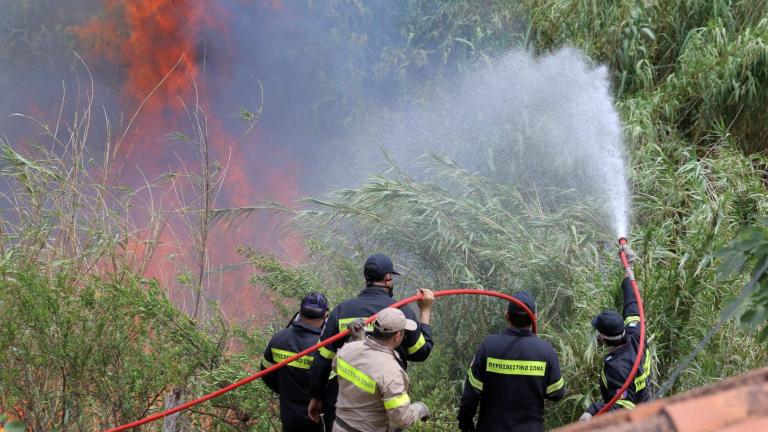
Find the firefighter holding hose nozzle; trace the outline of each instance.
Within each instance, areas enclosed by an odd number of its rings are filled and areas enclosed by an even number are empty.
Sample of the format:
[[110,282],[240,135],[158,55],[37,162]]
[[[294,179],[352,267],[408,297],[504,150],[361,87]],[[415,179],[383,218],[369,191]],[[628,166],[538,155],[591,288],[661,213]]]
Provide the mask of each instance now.
[[[608,351],[603,361],[599,383],[602,402],[593,402],[579,419],[583,421],[591,419],[612,399],[621,388],[631,372],[637,356],[641,338],[638,302],[632,286],[631,266],[621,284],[623,295],[623,316],[612,310],[606,310],[593,318],[591,324],[597,333],[596,337],[598,345],[607,347]],[[632,409],[638,404],[650,400],[650,377],[651,361],[646,341],[644,355],[633,382],[610,409]],[[623,246],[629,265],[636,259],[635,254],[627,247]]]

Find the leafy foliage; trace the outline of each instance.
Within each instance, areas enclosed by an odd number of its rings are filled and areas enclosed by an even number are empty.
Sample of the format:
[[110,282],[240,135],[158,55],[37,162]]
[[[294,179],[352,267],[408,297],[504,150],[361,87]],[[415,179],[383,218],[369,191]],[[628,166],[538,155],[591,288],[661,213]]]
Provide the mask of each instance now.
[[762,341],[768,340],[768,326],[765,325],[768,320],[768,282],[765,277],[768,270],[768,219],[762,216],[759,220],[759,224],[742,228],[734,239],[717,254],[723,259],[718,271],[721,280],[727,280],[746,271],[749,267],[753,267],[750,273],[751,280],[743,289],[738,299],[734,301],[734,307],[740,307],[742,302],[746,302],[745,310],[741,317],[742,322],[752,328],[761,328],[758,338]]
[[[129,275],[113,280],[88,278],[77,284],[65,272],[43,275],[31,268],[9,269],[6,262],[0,278],[0,299],[6,319],[0,330],[0,360],[4,366],[0,372],[0,405],[13,408],[32,431],[97,429],[107,425],[129,421],[148,413],[172,386],[181,384],[198,368],[215,364],[220,353],[216,348],[216,341],[197,329],[169,301],[157,284]],[[194,360],[180,362],[180,357]]]

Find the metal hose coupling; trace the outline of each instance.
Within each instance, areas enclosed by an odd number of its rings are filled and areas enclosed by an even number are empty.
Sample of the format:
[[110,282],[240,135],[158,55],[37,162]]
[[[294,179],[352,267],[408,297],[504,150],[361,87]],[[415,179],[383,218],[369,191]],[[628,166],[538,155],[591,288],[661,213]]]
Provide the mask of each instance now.
[[622,264],[625,268],[626,274],[630,279],[634,280],[635,276],[632,267],[633,262],[636,260],[637,256],[634,251],[628,246],[628,241],[625,237],[621,237],[617,240],[620,246],[619,254]]

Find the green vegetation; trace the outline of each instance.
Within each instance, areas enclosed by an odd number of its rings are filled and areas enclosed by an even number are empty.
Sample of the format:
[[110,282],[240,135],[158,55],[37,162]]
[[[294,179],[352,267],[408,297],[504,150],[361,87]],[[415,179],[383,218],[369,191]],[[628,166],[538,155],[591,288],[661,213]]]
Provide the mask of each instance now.
[[[590,202],[574,200],[565,209],[539,201],[521,185],[513,186],[467,172],[453,162],[428,155],[421,160],[425,177],[415,180],[394,165],[358,188],[338,191],[327,199],[316,199],[296,218],[308,237],[309,261],[289,269],[271,257],[247,250],[242,253],[254,267],[254,282],[272,291],[280,315],[271,326],[240,328],[214,313],[188,316],[172,306],[164,287],[143,277],[165,219],[162,212],[152,207],[142,224],[128,216],[146,192],[127,191],[105,178],[114,160],[87,152],[91,106],[85,103],[66,128],[39,123],[41,135],[22,153],[3,141],[0,171],[10,186],[0,225],[0,305],[5,317],[0,334],[0,404],[35,431],[87,430],[130,421],[163,407],[167,394],[178,390],[186,400],[254,373],[266,339],[288,319],[298,298],[310,290],[328,291],[334,304],[360,290],[359,262],[372,250],[390,252],[408,272],[398,285],[397,297],[423,286],[438,289],[463,286],[510,291],[532,289],[539,299],[541,333],[558,351],[568,388],[567,400],[547,407],[548,428],[575,420],[596,391],[600,352],[594,344],[588,318],[604,308],[618,307],[621,271],[614,244]],[[354,0],[307,1],[334,30],[327,43],[350,43],[347,65],[320,63],[318,86],[335,89],[318,106],[317,122],[327,117],[326,102],[351,115],[362,101],[339,98],[331,77],[343,77],[346,91],[378,80],[400,84],[398,98],[418,97],[412,86],[462,72],[508,49],[525,46],[542,54],[568,43],[609,66],[631,156],[634,219],[630,241],[640,257],[635,269],[645,299],[656,384],[664,382],[722,316],[722,328],[683,371],[668,393],[682,391],[768,364],[765,348],[768,284],[764,275],[768,244],[764,219],[768,205],[765,183],[768,86],[768,6],[763,1],[477,1],[397,0],[391,9],[369,8]],[[441,431],[454,428],[455,408],[469,358],[485,334],[501,329],[503,304],[494,300],[465,297],[439,300],[434,321],[437,348],[428,362],[412,367],[413,398],[425,400],[436,416],[416,430]],[[255,383],[187,412],[179,421],[196,430],[278,431],[275,401],[261,383]],[[223,214],[208,203],[188,210],[198,254],[204,257],[205,230]],[[375,24],[384,15],[398,23],[399,36],[385,45]],[[193,177],[198,189],[208,195],[218,179],[216,170]],[[199,126],[190,139],[203,149],[207,138]],[[261,111],[240,114],[252,127]],[[742,315],[743,325],[720,313],[724,310]],[[188,284],[199,289],[201,275]],[[131,242],[141,232],[141,248]],[[323,67],[342,70],[331,75]]]

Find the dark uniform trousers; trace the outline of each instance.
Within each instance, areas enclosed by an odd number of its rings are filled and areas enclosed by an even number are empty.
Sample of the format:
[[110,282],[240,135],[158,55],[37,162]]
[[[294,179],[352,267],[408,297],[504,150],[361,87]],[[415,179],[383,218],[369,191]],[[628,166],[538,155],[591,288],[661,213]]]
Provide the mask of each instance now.
[[[285,432],[324,432],[323,425],[319,424],[314,424],[310,425],[293,425],[295,426],[287,425],[283,425],[282,431]],[[328,429],[329,432],[332,429]]]
[[[618,347],[605,356],[603,361],[600,378],[600,389],[602,401],[591,404],[587,411],[594,416],[607,403],[614,397],[616,393],[623,385],[633,368],[639,346],[640,336],[640,321],[638,304],[629,278],[625,278],[622,282],[624,305],[623,309],[626,343]],[[651,358],[647,346],[647,339],[643,358],[633,381],[625,392],[610,409],[632,409],[638,404],[650,400],[650,385]]]
[[[543,431],[544,398],[555,401],[562,399],[565,392],[565,384],[561,374],[558,357],[552,346],[547,342],[540,339],[529,329],[509,328],[503,332],[487,337],[477,351],[469,368],[458,415],[459,427],[463,432],[535,432]],[[474,417],[479,405],[478,424],[474,425]]]
[[[340,304],[333,309],[320,338],[321,342],[346,329],[357,318],[366,318],[390,306],[396,302],[383,287],[373,286],[367,286],[359,295]],[[311,385],[310,392],[313,398],[323,400],[326,420],[333,422],[335,415],[335,403],[338,392],[338,383],[331,375],[332,361],[338,351],[349,338],[344,338],[333,343],[326,347],[321,347],[314,355],[314,361],[309,372]],[[412,331],[406,331],[403,343],[397,348],[404,370],[409,360],[419,362],[427,359],[433,347],[431,329],[428,324],[419,324],[419,328]],[[407,318],[419,322],[413,310],[408,306],[400,308]],[[372,332],[372,324],[365,329]]]
[[[324,432],[323,425],[314,423],[309,419],[307,414],[310,395],[308,390],[310,385],[309,370],[314,360],[312,356],[308,355],[300,358],[273,373],[266,375],[263,379],[264,383],[273,391],[279,394],[280,416],[284,432]],[[264,369],[290,357],[316,344],[321,334],[321,329],[307,325],[299,321],[295,321],[289,327],[278,332],[268,343],[262,361],[261,368]],[[331,431],[332,422],[326,424],[327,431]]]

